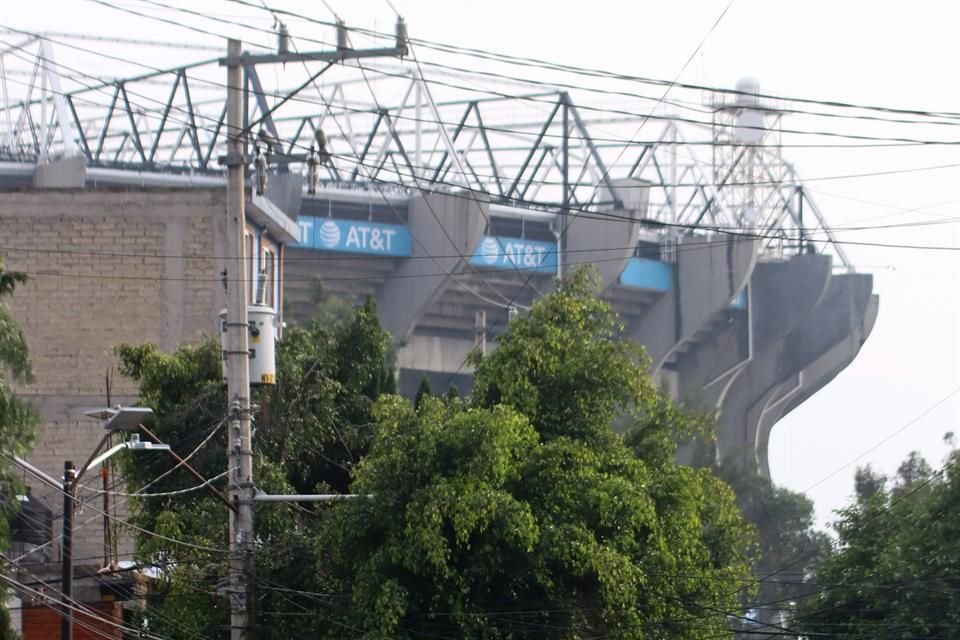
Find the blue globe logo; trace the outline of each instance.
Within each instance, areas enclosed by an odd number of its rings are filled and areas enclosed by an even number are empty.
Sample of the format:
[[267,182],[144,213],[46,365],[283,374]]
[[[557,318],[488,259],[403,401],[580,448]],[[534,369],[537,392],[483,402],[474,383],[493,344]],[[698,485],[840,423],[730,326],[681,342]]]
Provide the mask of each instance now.
[[492,265],[496,263],[500,256],[500,250],[498,241],[496,239],[487,237],[483,240],[480,247],[480,253],[483,260],[488,264]]
[[330,220],[326,220],[320,227],[318,233],[320,240],[324,247],[333,249],[339,244],[341,237],[340,229],[337,224]]

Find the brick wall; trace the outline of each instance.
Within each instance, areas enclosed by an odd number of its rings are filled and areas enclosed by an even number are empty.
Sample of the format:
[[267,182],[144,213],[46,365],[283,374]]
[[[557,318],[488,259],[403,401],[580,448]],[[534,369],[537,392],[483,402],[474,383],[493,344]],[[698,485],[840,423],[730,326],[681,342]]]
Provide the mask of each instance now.
[[[183,190],[92,190],[7,192],[0,194],[0,250],[8,269],[28,272],[30,279],[9,302],[10,310],[26,334],[37,382],[17,391],[40,409],[46,421],[29,460],[54,477],[61,478],[64,460],[72,460],[78,467],[85,461],[103,433],[98,424],[83,417],[83,410],[105,405],[105,374],[117,366],[112,347],[122,343],[154,342],[165,349],[215,333],[217,311],[226,305],[219,274],[224,268],[224,190]],[[77,516],[75,555],[79,560],[102,556],[102,517],[89,507]],[[113,403],[134,403],[135,386],[117,375],[113,384]],[[57,494],[30,478],[32,491],[58,514],[62,501]],[[99,485],[98,473],[84,477],[87,484]],[[61,530],[59,521],[54,522],[55,535]],[[100,498],[90,504],[100,508]]]

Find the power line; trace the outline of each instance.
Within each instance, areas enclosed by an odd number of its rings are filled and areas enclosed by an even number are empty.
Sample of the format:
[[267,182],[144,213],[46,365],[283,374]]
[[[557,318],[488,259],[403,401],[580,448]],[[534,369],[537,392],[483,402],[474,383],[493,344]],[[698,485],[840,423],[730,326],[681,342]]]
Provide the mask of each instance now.
[[[201,429],[189,435],[172,445],[172,448],[205,434],[206,430],[210,432],[201,443],[173,467],[155,478],[140,489],[142,491],[165,478],[188,461],[209,442],[213,436],[226,421],[225,416],[211,428]],[[63,534],[57,534],[50,540],[30,550],[26,555],[39,551],[60,541]],[[102,512],[98,512],[74,528],[80,528],[103,516]],[[126,502],[127,498],[115,502],[114,508],[121,506]],[[158,465],[159,460],[148,461],[148,466]],[[121,482],[114,480],[113,487],[118,486]],[[205,396],[199,396],[195,402],[202,400]],[[60,490],[54,486],[50,488]],[[13,560],[19,561],[22,557]],[[80,501],[85,504],[85,500]]]
[[[491,226],[490,218],[474,192],[470,190],[466,193],[471,197],[472,202],[483,217],[488,228]],[[430,103],[433,104],[433,100],[416,56],[411,49],[411,56],[417,66],[420,81]],[[427,197],[423,200],[428,206],[439,227],[455,249],[457,248],[455,243],[433,209]],[[376,97],[365,71],[358,61],[364,81],[376,101]],[[483,279],[482,275],[465,256],[460,255],[461,260],[475,273]],[[509,300],[497,291],[497,295],[506,302],[506,309],[513,305],[518,294]],[[455,153],[451,153],[451,161],[455,164],[460,163]],[[504,249],[501,241],[497,240],[499,249],[502,253]],[[537,295],[542,295],[534,283],[533,288]],[[512,264],[515,270],[520,265]],[[524,288],[529,284],[529,280],[524,284]]]
[[[469,57],[494,60],[522,67],[531,67],[568,72],[574,74],[626,81],[663,87],[664,86],[704,91],[769,100],[778,100],[848,109],[855,109],[916,116],[960,119],[960,113],[948,111],[934,111],[915,109],[902,109],[885,106],[862,104],[833,100],[821,100],[768,94],[689,83],[647,77],[555,63],[542,59],[516,56],[479,49],[447,44],[419,38],[411,37],[410,42],[428,48]],[[327,27],[336,27],[335,23],[310,17],[298,12],[282,9],[273,9],[277,13]],[[382,33],[361,27],[351,27],[352,31],[370,35],[377,38],[389,37]],[[257,7],[248,0],[224,0],[242,6]]]
[[[448,241],[450,245],[457,253],[462,262],[468,265],[472,272],[478,275],[483,283],[509,306],[512,303],[506,299],[498,289],[489,283],[483,275],[471,264],[469,260],[459,252],[456,242],[442,223],[428,197],[424,197],[423,202],[428,208],[438,227]],[[367,87],[376,102],[376,95],[371,85],[362,66],[360,66],[362,76]],[[474,198],[474,204],[486,219],[486,215],[481,205],[476,200],[476,195],[471,193]],[[394,205],[384,196],[384,201],[388,203],[392,209]],[[425,246],[418,241],[418,243],[425,252],[429,254]],[[377,191],[383,196],[382,190]],[[489,225],[489,220],[487,217],[487,222]]]
[[[182,254],[178,253],[156,253],[90,250],[65,247],[50,248],[0,245],[0,250],[10,255],[19,253],[32,254],[74,255],[95,257],[177,259],[203,261],[229,259],[225,255],[201,253]],[[284,262],[299,263],[393,261],[399,259],[395,256],[315,251],[309,255],[285,256]],[[879,225],[866,225],[831,227],[828,231],[835,233],[854,231],[872,231],[960,224],[960,216],[933,220],[926,220]],[[701,230],[720,234],[772,240],[784,238],[781,234],[767,232],[766,227],[736,227],[721,225],[700,226],[696,225],[676,225],[686,230]],[[577,249],[565,249],[564,254],[573,254],[589,252],[619,252],[636,248],[635,244],[620,246],[600,246]],[[823,241],[816,236],[826,233],[826,229],[798,227],[795,232],[808,239]],[[402,260],[423,260],[437,258],[465,258],[461,253],[453,254],[434,254],[430,256],[404,256]],[[621,218],[599,212],[591,216],[589,211],[581,211],[580,216],[600,221],[615,221]],[[899,244],[895,248],[932,249],[960,249],[960,247]],[[709,242],[683,243],[678,249],[682,252],[699,245],[709,246]],[[668,223],[657,224],[641,219],[640,224],[650,227],[674,226]],[[311,251],[298,245],[292,245],[288,248],[304,251]],[[917,211],[908,208],[906,212]],[[836,241],[842,245],[846,241]]]
[[[183,22],[169,19],[144,13],[133,9],[108,2],[105,0],[87,0],[87,1],[118,11],[155,21],[158,21],[174,27],[181,28],[205,35],[222,39],[223,35],[187,24]],[[217,21],[244,27],[249,29],[253,27],[237,22],[218,17]],[[185,8],[176,8],[177,11],[187,13],[199,15],[205,18],[209,18],[206,15],[197,13]],[[262,49],[271,49],[269,47],[255,43],[251,43],[252,45]]]
[[[729,1],[722,12],[699,43],[695,51],[682,66],[675,79],[679,77],[689,64],[692,59],[726,14],[734,0]],[[477,348],[484,346],[480,344],[470,350],[460,363],[454,372],[448,377],[447,386],[451,385],[455,377],[477,352]],[[569,217],[564,221],[564,225],[557,237],[556,251],[559,252],[562,248],[562,242],[563,238],[576,218],[576,213],[573,217]],[[484,337],[490,329],[494,330],[503,319],[497,318],[489,329],[484,327]],[[635,138],[648,120],[643,118],[635,134],[630,138]],[[671,84],[664,91],[660,99],[665,99],[673,85]],[[564,205],[568,204],[569,193],[563,193]],[[525,286],[515,292],[512,298],[516,299]],[[627,151],[625,146],[618,156],[617,161]],[[600,182],[607,177],[610,169],[604,169],[604,175]],[[532,271],[527,278],[528,283],[534,275]],[[650,113],[656,108],[655,104]],[[244,0],[232,0],[240,2]]]
[[[958,165],[953,164],[939,165],[907,169],[903,169],[855,174],[808,178],[806,181],[830,180],[883,175],[892,175],[896,173],[903,173],[915,171],[925,171],[939,169],[952,168]],[[749,184],[745,183],[730,184],[725,186],[747,186],[754,185],[758,186],[772,184],[777,184],[769,181],[754,181]],[[685,187],[706,186],[700,183],[678,184]],[[213,120],[215,119],[199,114],[195,114],[206,120]],[[554,184],[541,181],[537,181],[537,184]],[[186,121],[179,121],[186,126],[191,124]],[[340,158],[350,161],[358,162],[350,158]],[[154,99],[144,95],[143,97],[150,100]],[[203,128],[210,133],[210,128]],[[159,100],[155,100],[159,104],[163,104]],[[175,107],[178,111],[183,109]],[[668,186],[666,185],[655,185],[658,186]]]
[[924,410],[913,418],[865,451],[845,463],[826,476],[818,480],[803,490],[804,494],[835,476],[842,471],[854,463],[860,460],[918,422],[945,403],[959,392],[960,394],[960,387],[956,387],[935,403]]
[[[496,306],[503,306],[493,302],[467,285],[459,281],[458,275],[452,272],[447,272],[446,275],[454,279],[464,289],[480,299]],[[486,280],[482,274],[471,265],[471,269],[480,277],[481,281],[497,295],[506,300],[499,291],[488,282]],[[426,199],[424,201],[439,224],[439,219],[436,214],[431,203]],[[429,257],[429,253],[423,244],[411,233],[411,236]],[[440,225],[454,249],[456,249],[456,244],[442,225]],[[401,219],[393,204],[384,196],[385,202],[393,209],[399,220]],[[98,2],[101,0],[93,0]],[[468,264],[470,262],[464,261]]]
[[[867,517],[860,521],[860,525],[890,512],[895,507],[927,486],[944,473],[948,469],[946,464],[922,481],[914,484],[905,492],[889,503],[885,505],[880,509],[867,515]],[[814,555],[815,551],[804,554],[801,554],[791,561],[783,565],[779,568],[762,576],[755,581],[758,585],[761,581],[767,581],[774,576],[780,574],[788,569],[808,560]],[[943,402],[945,399],[937,403],[934,407]]]
[[[960,144],[960,141],[920,140],[909,138],[881,138],[873,136],[857,136],[856,139],[867,139],[899,141],[910,144]],[[846,134],[831,132],[812,132],[796,130],[783,130],[783,132],[790,133],[847,137],[851,137]],[[163,6],[192,15],[203,15],[191,10],[167,6],[153,0],[142,0],[159,6]],[[646,117],[655,118],[670,119],[689,122],[707,126],[712,123],[708,122],[677,118],[666,118],[650,114]],[[499,75],[474,70],[452,67],[448,68],[468,73],[485,74],[494,76]],[[271,31],[242,23],[234,23],[246,28],[274,35]],[[525,82],[529,84],[538,84],[525,78],[517,78],[509,76],[502,76],[502,79]],[[324,41],[301,37],[302,39],[327,45]],[[450,85],[465,90],[476,90],[462,85]],[[555,87],[556,83],[541,82],[540,85]],[[422,63],[442,67],[446,66],[425,61]],[[587,105],[581,105],[581,109],[598,109]],[[598,110],[606,112],[618,112],[610,109],[601,108]],[[638,97],[652,100],[655,98],[634,94]],[[584,89],[578,85],[569,85],[570,88]],[[959,123],[937,122],[941,124],[960,124]],[[218,35],[211,32],[203,31],[212,36]],[[619,112],[631,115],[637,115],[631,112]],[[516,97],[509,94],[502,94],[506,97]],[[101,4],[103,0],[91,0]],[[904,121],[894,121],[901,124],[908,123]],[[381,70],[375,70],[379,73],[388,73]],[[856,119],[859,116],[844,116]],[[868,117],[864,119],[880,119]],[[142,16],[153,19],[152,16]],[[930,123],[916,123],[920,124],[932,124]]]
[[[229,553],[226,549],[191,543],[173,538],[157,532],[146,529],[102,510],[88,503],[86,507],[96,512],[97,515],[106,517],[119,523],[123,526],[152,537],[189,548],[202,551],[221,553]],[[14,457],[4,452],[0,451],[0,455],[12,463],[16,463]],[[50,485],[53,490],[63,495],[67,495],[62,488]]]
[[[90,607],[72,598],[68,601],[55,600],[50,594],[33,588],[6,574],[0,572],[0,580],[6,583],[17,591],[26,593],[36,600],[43,602],[50,608],[62,617],[70,614],[62,610],[63,607],[76,614],[81,614],[81,617],[73,616],[73,623],[83,628],[94,637],[113,638],[113,634],[99,629],[91,623],[86,622],[82,616],[88,617],[110,627],[129,633],[137,634],[142,632],[142,636],[151,640],[169,640],[160,636],[127,626],[109,619]],[[33,579],[46,586],[48,585],[20,565],[14,565],[21,571],[26,572]],[[54,592],[60,594],[60,590],[47,587]]]

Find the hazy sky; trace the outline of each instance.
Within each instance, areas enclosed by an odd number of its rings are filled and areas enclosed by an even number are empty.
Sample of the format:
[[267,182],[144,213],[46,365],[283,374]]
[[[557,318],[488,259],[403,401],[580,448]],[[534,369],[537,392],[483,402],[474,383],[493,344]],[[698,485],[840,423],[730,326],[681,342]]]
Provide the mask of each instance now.
[[[727,1],[632,2],[601,0],[582,2],[488,0],[481,2],[391,0],[408,22],[411,36],[458,45],[643,76],[730,87],[743,75],[759,79],[763,93],[940,112],[960,112],[960,93],[954,68],[960,56],[960,4],[940,1],[821,1],[735,0],[710,34],[711,28],[728,5]],[[956,428],[960,393],[957,367],[957,252],[851,245],[846,250],[859,270],[872,272],[881,299],[878,323],[857,360],[830,384],[777,425],[770,440],[770,465],[775,481],[813,497],[823,522],[849,498],[855,465],[868,463],[891,473],[910,450],[920,449],[936,467],[947,450],[940,438]],[[960,204],[960,166],[933,170],[928,167],[960,163],[956,145],[930,145],[905,148],[789,148],[784,153],[808,180],[807,187],[833,227],[930,222],[937,224],[843,231],[841,239],[859,242],[957,247]],[[0,22],[4,27],[222,44],[176,26],[136,18],[87,0],[6,2]],[[816,120],[803,125],[882,136],[951,140],[960,139],[956,125],[918,128],[888,123]],[[351,25],[390,31],[395,17],[386,0],[327,0],[327,4]],[[166,3],[270,26],[269,15],[220,0]],[[267,1],[327,21],[333,17],[322,2]],[[190,23],[193,19],[137,0],[111,0],[112,4]],[[223,33],[250,39],[251,33],[225,25]],[[882,176],[836,179],[843,175],[885,172]],[[315,25],[311,37],[332,39]],[[307,29],[307,25],[290,25],[294,36]]]

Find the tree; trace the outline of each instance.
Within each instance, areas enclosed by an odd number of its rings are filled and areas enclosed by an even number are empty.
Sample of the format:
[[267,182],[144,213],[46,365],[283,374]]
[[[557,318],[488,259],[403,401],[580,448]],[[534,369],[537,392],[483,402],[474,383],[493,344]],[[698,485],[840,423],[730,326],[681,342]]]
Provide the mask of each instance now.
[[757,622],[780,624],[811,591],[810,580],[815,567],[830,554],[830,539],[826,533],[815,528],[813,502],[806,496],[775,485],[770,479],[735,464],[719,466],[715,473],[733,488],[742,516],[756,529],[758,543],[754,560],[754,575],[758,585],[757,593],[743,602],[743,609],[749,613],[745,616]]
[[27,344],[21,329],[9,313],[4,298],[12,296],[17,286],[27,282],[26,274],[4,270],[4,262],[0,258],[0,448],[8,452],[25,453],[34,440],[36,426],[39,422],[39,415],[30,407],[17,398],[12,383],[28,384],[34,380],[29,360]]
[[855,472],[854,485],[856,498],[859,503],[864,503],[878,493],[884,490],[888,478],[884,475],[877,472],[869,464],[864,467],[858,467]]
[[[675,465],[672,431],[686,425],[651,384],[638,347],[618,339],[621,329],[609,308],[597,298],[597,279],[591,271],[577,270],[558,283],[557,291],[537,302],[527,315],[510,322],[491,357],[474,356],[476,387],[466,404],[426,397],[418,411],[400,397],[381,397],[373,414],[380,428],[367,457],[356,466],[352,491],[365,497],[334,506],[324,536],[319,569],[328,573],[327,593],[335,594],[323,616],[332,632],[365,638],[457,637],[462,638],[709,638],[730,633],[726,613],[737,607],[738,587],[749,579],[750,530],[738,514],[730,489],[708,471]],[[629,440],[610,429],[616,417],[628,416]]]
[[[27,384],[33,381],[33,375],[29,360],[27,344],[22,331],[10,314],[4,299],[13,295],[17,286],[27,282],[26,274],[4,270],[4,261],[0,258],[0,449],[9,454],[25,455],[33,441],[40,416],[36,411],[17,397],[12,384]],[[2,506],[5,518],[0,518],[0,548],[8,549],[10,540],[9,520],[17,511],[19,503],[11,498],[22,491],[5,460],[0,462],[0,495],[5,497]],[[0,603],[0,638],[12,638],[17,636],[10,628],[10,617],[5,607]]]
[[941,471],[934,473],[919,454],[912,453],[900,468],[894,486],[888,490],[881,483],[871,482],[857,501],[839,512],[840,519],[836,524],[838,550],[816,567],[815,578],[819,593],[804,606],[796,623],[797,628],[810,635],[825,634],[834,639],[956,638],[960,622],[960,552],[956,544],[960,531],[960,452],[953,451]]
[[[259,489],[278,494],[347,492],[352,468],[368,449],[376,428],[370,409],[383,388],[391,388],[392,369],[387,357],[388,335],[380,328],[372,300],[339,319],[309,322],[303,328],[288,327],[277,347],[277,385],[255,390],[255,478]],[[227,506],[161,453],[152,459],[139,456],[126,467],[130,488],[154,496],[134,498],[132,520],[136,527],[137,556],[141,563],[160,568],[160,589],[146,615],[154,632],[175,637],[223,637],[227,618],[227,599],[218,591],[226,574]],[[138,382],[141,402],[155,410],[150,429],[185,458],[206,478],[222,478],[227,467],[225,424],[226,409],[220,346],[212,341],[181,347],[168,354],[149,344],[117,347],[122,372]],[[311,592],[319,590],[314,538],[320,526],[321,507],[307,505],[258,505],[256,517],[259,607],[257,621],[259,637],[302,637],[302,605],[288,590]]]
[[430,397],[432,395],[431,386],[428,378],[424,375],[422,377],[414,399],[414,404],[415,408],[419,407],[424,398]]

